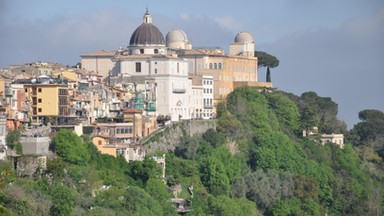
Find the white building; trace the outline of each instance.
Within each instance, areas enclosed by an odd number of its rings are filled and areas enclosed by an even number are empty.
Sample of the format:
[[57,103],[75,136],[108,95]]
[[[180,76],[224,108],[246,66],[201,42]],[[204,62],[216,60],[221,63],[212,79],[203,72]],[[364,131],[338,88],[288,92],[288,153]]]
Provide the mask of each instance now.
[[191,118],[194,119],[201,119],[203,116],[203,99],[202,101],[203,95],[203,86],[201,85],[202,81],[202,76],[191,76],[192,84],[192,91],[190,95],[189,94],[190,102],[190,108]]
[[335,134],[331,133],[333,134],[322,134],[320,139],[322,144],[331,143],[335,144],[340,147],[339,148],[343,149],[344,147],[344,135],[342,134]]
[[214,80],[213,76],[209,75],[203,75],[202,81],[203,91],[203,119],[210,119],[214,117],[213,114],[214,103],[213,105],[214,98]]
[[188,61],[177,56],[167,55],[167,49],[165,45],[164,37],[157,27],[152,24],[152,17],[148,11],[144,14],[143,23],[133,33],[130,40],[130,45],[125,49],[119,51],[114,60],[117,64],[119,68],[117,76],[122,80],[127,80],[128,82],[135,83],[138,91],[145,92],[144,105],[151,103],[155,103],[156,110],[158,114],[169,115],[172,121],[177,121],[180,119],[190,119],[190,108],[188,95],[192,92],[192,83],[188,78]]
[[5,160],[6,158],[6,149],[7,151],[6,140],[7,132],[6,127],[7,119],[5,115],[0,115],[0,160]]

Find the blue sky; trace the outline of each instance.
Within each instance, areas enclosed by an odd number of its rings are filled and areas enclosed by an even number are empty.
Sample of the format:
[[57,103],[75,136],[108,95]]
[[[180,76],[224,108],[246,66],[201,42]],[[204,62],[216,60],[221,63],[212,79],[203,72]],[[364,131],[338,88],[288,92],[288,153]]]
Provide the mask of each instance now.
[[[73,65],[80,61],[80,54],[101,49],[112,50],[128,45],[130,37],[135,28],[142,23],[142,17],[147,6],[153,17],[153,22],[165,35],[171,28],[180,28],[184,30],[194,47],[221,47],[228,51],[228,46],[238,31],[249,31],[255,36],[255,49],[265,51],[278,57],[280,61],[279,67],[272,69],[272,80],[278,89],[299,95],[307,91],[314,91],[324,97],[331,97],[339,106],[339,118],[347,123],[350,129],[358,120],[357,113],[364,109],[375,109],[384,110],[384,71],[382,64],[384,57],[384,0],[277,0],[271,1],[249,0],[213,0],[209,1],[193,0],[149,0],[144,2],[124,0],[98,1],[94,0],[68,0],[64,1],[42,0],[0,0],[0,68],[6,68],[13,64],[22,64],[34,61],[47,61]],[[260,81],[265,80],[265,69],[260,69]]]

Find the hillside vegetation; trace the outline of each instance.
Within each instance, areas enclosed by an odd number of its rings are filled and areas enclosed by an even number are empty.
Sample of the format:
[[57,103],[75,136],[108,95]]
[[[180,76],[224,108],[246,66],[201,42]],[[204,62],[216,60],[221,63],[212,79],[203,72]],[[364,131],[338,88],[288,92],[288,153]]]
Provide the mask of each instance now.
[[[32,178],[16,178],[9,163],[0,163],[1,174],[0,215],[177,215],[176,211],[169,200],[173,195],[169,192],[168,187],[180,185],[182,189],[178,196],[192,201],[192,210],[186,215],[383,215],[383,137],[384,113],[376,110],[367,110],[360,112],[361,123],[357,124],[351,131],[347,131],[344,123],[337,119],[337,105],[329,98],[319,97],[314,91],[298,96],[282,92],[260,92],[257,88],[244,87],[236,90],[230,94],[225,102],[219,104],[216,130],[210,129],[201,136],[191,136],[181,133],[182,139],[173,152],[157,152],[153,155],[166,155],[166,179],[161,179],[161,170],[154,160],[148,157],[142,162],[137,161],[128,163],[121,157],[116,158],[106,155],[101,155],[86,137],[79,138],[71,131],[60,131],[54,141],[57,158],[48,162],[48,169],[44,172],[38,173]],[[320,133],[344,133],[347,137],[344,149],[331,144],[321,145],[316,136],[310,138],[302,137],[302,131],[308,131],[317,125]]]

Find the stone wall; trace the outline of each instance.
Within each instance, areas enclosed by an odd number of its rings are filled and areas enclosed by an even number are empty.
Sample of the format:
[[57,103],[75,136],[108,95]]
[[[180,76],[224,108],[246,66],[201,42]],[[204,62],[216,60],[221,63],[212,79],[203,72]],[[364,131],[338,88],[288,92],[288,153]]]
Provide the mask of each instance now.
[[216,129],[216,120],[184,120],[182,121],[173,123],[161,128],[154,133],[142,140],[143,146],[144,151],[149,154],[159,151],[164,152],[173,152],[178,145],[180,144],[182,137],[187,136],[201,135],[209,129],[211,128]]

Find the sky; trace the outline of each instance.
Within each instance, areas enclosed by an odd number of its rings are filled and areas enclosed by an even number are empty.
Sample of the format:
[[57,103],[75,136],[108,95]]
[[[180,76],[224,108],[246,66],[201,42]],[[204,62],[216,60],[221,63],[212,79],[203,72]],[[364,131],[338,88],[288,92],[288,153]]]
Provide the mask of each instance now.
[[[314,91],[321,97],[331,97],[339,106],[338,118],[346,122],[349,129],[358,122],[358,112],[365,109],[376,109],[384,111],[384,0],[276,0],[272,1],[258,0],[212,0],[208,1],[196,0],[150,0],[144,1],[122,0],[99,1],[93,0],[68,0],[64,1],[44,0],[0,0],[0,68],[7,68],[11,65],[40,61],[73,65],[81,61],[79,55],[98,50],[114,50],[128,45],[131,34],[141,24],[147,6],[153,17],[153,23],[165,34],[175,27],[183,30],[194,47],[220,47],[227,51],[229,46],[238,32],[247,30],[255,37],[255,50],[264,51],[280,59],[280,66],[271,70],[273,84],[277,89],[299,95],[305,92]],[[265,68],[259,68],[259,81],[265,81]]]

